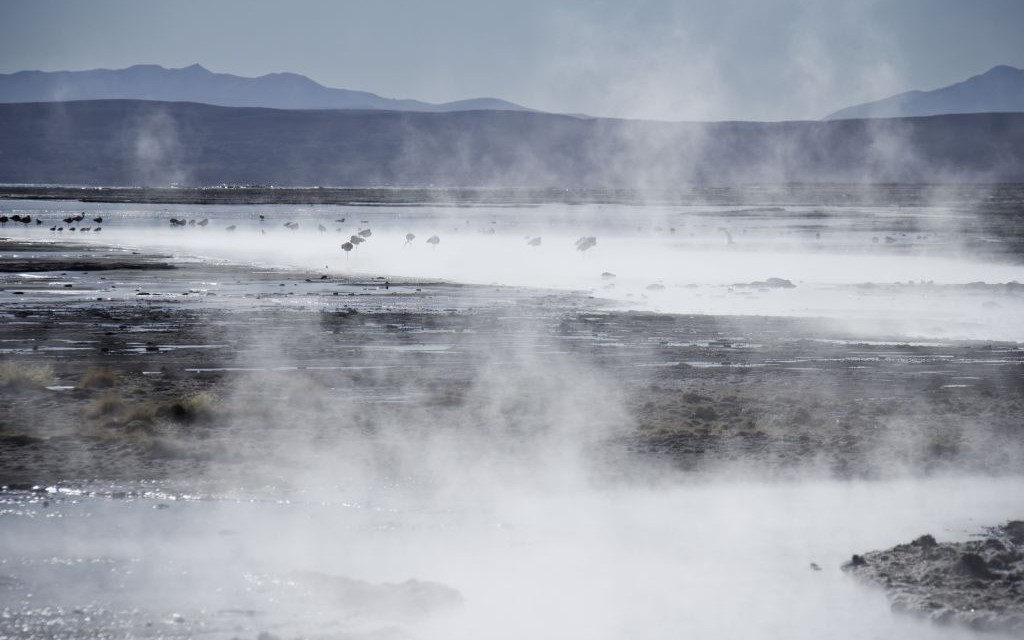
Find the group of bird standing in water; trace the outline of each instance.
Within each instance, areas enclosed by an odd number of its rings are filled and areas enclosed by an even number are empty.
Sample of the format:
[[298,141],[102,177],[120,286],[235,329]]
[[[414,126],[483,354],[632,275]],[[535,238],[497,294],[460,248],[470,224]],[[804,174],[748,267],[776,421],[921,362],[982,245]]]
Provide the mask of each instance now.
[[[100,232],[102,228],[98,226],[94,227],[90,226],[73,226],[78,223],[83,222],[86,218],[86,214],[83,212],[76,215],[63,218],[63,222],[67,227],[67,231],[92,232]],[[5,226],[9,222],[20,223],[27,226],[33,223],[40,225],[44,224],[44,220],[38,217],[34,218],[30,215],[11,214],[13,215],[0,215],[0,226]],[[62,232],[66,229],[63,225],[59,226],[55,224],[48,229],[52,232]],[[99,225],[103,222],[103,216],[97,216],[92,218],[92,222]]]
[[[95,216],[90,220],[98,226],[74,226],[86,220],[85,211],[73,216],[68,216],[62,219],[68,231],[99,232],[103,229],[99,226],[104,220],[102,216]],[[348,240],[339,247],[348,254],[373,235],[371,228],[365,228],[350,236]],[[37,217],[33,219],[31,215],[12,214],[14,215],[0,215],[0,226],[5,226],[9,222],[21,223],[27,226],[31,224],[42,225],[44,221]],[[197,220],[172,217],[169,221],[171,227],[179,228],[186,227],[207,227],[210,222],[208,218]],[[596,236],[584,236],[575,241],[575,246],[578,251],[584,252],[597,244]],[[534,247],[541,246],[542,240],[540,236],[527,237],[527,245]],[[435,234],[427,238],[426,242],[436,248],[440,243],[440,237]],[[282,224],[287,228],[294,231],[299,228],[299,222],[289,221]],[[405,234],[405,244],[409,245],[416,239],[416,235],[410,232]],[[64,232],[65,226],[55,224],[48,229],[52,232]],[[236,231],[237,225],[233,224],[225,227],[226,231]],[[322,223],[317,225],[319,232],[326,232],[327,228]],[[266,221],[266,216],[260,213],[258,217],[261,224]],[[339,218],[335,222],[344,223],[347,218]],[[266,233],[266,229],[261,229],[261,233]],[[339,226],[338,231],[343,231]],[[368,221],[362,221],[363,225]]]
[[[365,228],[350,236],[348,240],[341,244],[340,248],[348,254],[371,237],[373,233],[370,228]],[[197,221],[193,219],[188,220],[184,219],[170,218],[169,223],[175,227],[193,226],[206,227],[210,221],[206,218]],[[585,251],[597,244],[596,237],[592,236],[585,236],[578,239],[575,244],[577,250]],[[527,238],[527,245],[537,247],[541,245],[542,237],[536,236]],[[436,248],[440,243],[440,237],[435,234],[427,238],[426,243]],[[299,229],[299,223],[294,221],[286,221],[283,226],[294,231]],[[405,245],[411,244],[417,237],[413,232],[405,233]],[[326,233],[327,229],[323,224],[317,223],[317,230]],[[224,228],[228,231],[236,231],[237,225],[231,225]],[[259,220],[261,224],[266,223],[266,216],[260,213]],[[346,223],[346,218],[335,219],[335,223]],[[361,224],[365,224],[369,221],[363,220]],[[265,229],[261,229],[261,233],[266,233]],[[336,231],[343,231],[340,227]]]

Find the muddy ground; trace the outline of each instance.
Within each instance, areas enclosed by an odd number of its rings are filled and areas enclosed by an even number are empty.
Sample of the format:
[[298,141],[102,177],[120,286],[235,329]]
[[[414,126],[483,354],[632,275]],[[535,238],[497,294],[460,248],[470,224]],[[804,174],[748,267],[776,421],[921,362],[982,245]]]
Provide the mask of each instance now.
[[[0,484],[18,487],[99,480],[218,479],[237,485],[286,475],[289,448],[261,444],[286,441],[324,451],[351,436],[386,441],[376,425],[407,425],[409,430],[459,429],[517,441],[543,428],[559,398],[571,403],[583,379],[540,384],[524,374],[530,365],[570,364],[598,394],[616,405],[584,439],[595,470],[604,478],[636,476],[666,467],[691,472],[724,467],[774,474],[806,473],[858,478],[947,471],[1014,473],[1024,465],[1024,349],[1014,343],[864,341],[823,320],[790,318],[679,316],[602,310],[601,301],[579,294],[461,286],[440,282],[401,282],[185,262],[113,249],[5,242],[0,255]],[[482,376],[504,390],[499,401],[483,395]]]

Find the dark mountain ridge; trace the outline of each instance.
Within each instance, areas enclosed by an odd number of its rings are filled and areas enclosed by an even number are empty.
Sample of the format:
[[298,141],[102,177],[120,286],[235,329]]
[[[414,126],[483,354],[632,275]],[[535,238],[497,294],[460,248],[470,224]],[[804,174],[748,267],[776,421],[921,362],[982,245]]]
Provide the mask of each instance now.
[[198,64],[178,69],[169,69],[156,65],[137,65],[120,70],[59,71],[55,72],[23,71],[11,74],[0,74],[0,102],[7,103],[119,99],[196,102],[221,106],[262,107],[289,109],[367,109],[436,112],[477,109],[522,110],[522,106],[492,98],[479,98],[439,104],[434,104],[413,100],[384,98],[373,93],[325,87],[305,76],[293,73],[273,73],[254,78],[211,72]]
[[235,108],[176,102],[103,100],[56,103],[0,104],[0,184],[185,185],[250,184],[293,186],[450,186],[662,188],[688,183],[716,184],[813,182],[1024,182],[1024,114],[978,114],[915,118],[766,123],[747,122],[679,123],[580,118],[535,112],[473,111],[446,113]]

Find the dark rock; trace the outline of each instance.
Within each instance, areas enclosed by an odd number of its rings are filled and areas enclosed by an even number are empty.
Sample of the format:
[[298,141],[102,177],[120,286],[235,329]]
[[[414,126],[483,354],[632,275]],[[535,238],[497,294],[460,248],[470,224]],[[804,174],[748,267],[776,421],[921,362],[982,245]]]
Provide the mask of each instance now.
[[985,550],[992,551],[1005,551],[1006,547],[1000,540],[993,538],[987,538],[981,547]]
[[1011,521],[1003,527],[1004,532],[1012,542],[1014,545],[1024,545],[1024,521]]
[[998,577],[991,572],[985,559],[975,553],[964,553],[953,568],[962,574],[989,580]]
[[894,610],[919,615],[940,624],[954,624],[975,630],[1017,634],[1012,637],[1024,637],[1024,563],[1024,545],[1016,541],[1024,531],[1024,522],[1014,521],[1003,526],[987,528],[985,539],[954,543],[939,543],[930,535],[924,535],[908,544],[897,545],[891,549],[864,554],[843,565],[845,571],[856,569],[852,574],[885,587]]
[[867,563],[863,556],[855,554],[851,556],[851,560],[840,566],[841,570],[846,571],[860,567],[866,566]]

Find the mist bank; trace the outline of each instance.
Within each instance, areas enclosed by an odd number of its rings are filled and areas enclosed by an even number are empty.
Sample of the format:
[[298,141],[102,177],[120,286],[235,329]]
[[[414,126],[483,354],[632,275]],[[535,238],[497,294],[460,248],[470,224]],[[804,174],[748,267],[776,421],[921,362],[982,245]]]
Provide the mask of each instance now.
[[542,113],[483,111],[444,113],[233,108],[187,103],[111,100],[0,105],[0,182],[11,184],[138,185],[185,185],[252,184],[286,186],[585,187],[656,189],[691,183],[714,185],[793,182],[912,183],[979,183],[1024,181],[1024,114],[969,114],[911,118],[765,123],[748,122],[680,123],[582,118]]

